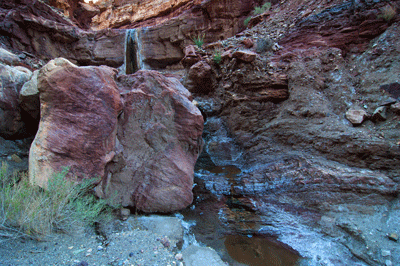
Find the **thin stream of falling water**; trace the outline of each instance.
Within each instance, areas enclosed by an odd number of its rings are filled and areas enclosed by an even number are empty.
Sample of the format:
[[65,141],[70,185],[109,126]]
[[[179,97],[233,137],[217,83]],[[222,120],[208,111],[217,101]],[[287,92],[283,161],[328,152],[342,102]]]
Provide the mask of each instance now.
[[143,56],[142,37],[146,32],[146,28],[140,28],[136,29],[130,29],[126,30],[125,37],[125,74],[132,74],[141,69],[147,69],[147,67],[143,60]]

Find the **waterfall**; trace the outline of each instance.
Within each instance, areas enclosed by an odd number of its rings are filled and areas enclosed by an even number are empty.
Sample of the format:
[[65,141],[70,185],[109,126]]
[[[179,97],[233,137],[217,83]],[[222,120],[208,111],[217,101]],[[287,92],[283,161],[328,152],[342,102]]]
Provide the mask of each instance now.
[[142,45],[142,41],[141,39],[145,29],[141,28],[137,29],[127,29],[125,37],[125,70],[126,74],[131,74],[141,69],[146,69],[144,62],[143,64]]

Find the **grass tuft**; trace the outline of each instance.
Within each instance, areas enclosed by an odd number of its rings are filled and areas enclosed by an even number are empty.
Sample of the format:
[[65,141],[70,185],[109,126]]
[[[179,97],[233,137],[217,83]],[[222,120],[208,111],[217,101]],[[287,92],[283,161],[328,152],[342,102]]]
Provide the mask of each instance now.
[[199,49],[201,49],[204,44],[204,42],[205,34],[202,35],[198,34],[197,37],[192,37],[192,40]]
[[261,7],[255,7],[253,11],[253,15],[258,15],[262,14],[267,11],[269,11],[271,7],[271,3],[269,2],[264,3]]
[[11,175],[7,173],[7,165],[3,163],[0,169],[0,236],[7,237],[15,237],[28,236],[34,238],[40,238],[56,231],[69,232],[78,226],[90,226],[97,222],[111,220],[113,208],[109,206],[105,200],[97,198],[93,193],[93,189],[95,185],[94,180],[85,180],[78,184],[67,180],[65,177],[68,172],[68,168],[54,175],[48,183],[48,189],[44,190],[37,186],[30,184],[27,174]]
[[216,49],[214,52],[213,59],[214,63],[218,65],[222,62],[222,55],[220,50]]

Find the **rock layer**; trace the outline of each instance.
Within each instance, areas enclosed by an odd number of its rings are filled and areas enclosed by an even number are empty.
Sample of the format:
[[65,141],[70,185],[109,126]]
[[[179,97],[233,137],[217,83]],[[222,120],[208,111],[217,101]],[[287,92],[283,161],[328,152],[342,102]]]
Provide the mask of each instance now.
[[139,71],[133,75],[121,76],[118,81],[124,103],[124,109],[119,121],[118,132],[119,148],[117,156],[108,167],[109,173],[102,181],[96,190],[99,195],[113,198],[124,206],[133,206],[137,209],[146,212],[170,212],[184,208],[192,202],[192,192],[194,165],[202,146],[202,137],[203,119],[201,113],[191,102],[188,98],[190,94],[178,81],[172,78],[167,78],[155,71]]

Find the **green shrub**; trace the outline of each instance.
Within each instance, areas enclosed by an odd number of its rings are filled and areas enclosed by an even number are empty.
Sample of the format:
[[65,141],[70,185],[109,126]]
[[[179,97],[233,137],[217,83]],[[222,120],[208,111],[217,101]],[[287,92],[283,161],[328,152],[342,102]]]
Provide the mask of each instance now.
[[251,19],[251,16],[247,17],[244,21],[244,25],[247,27]]
[[220,50],[215,50],[214,52],[213,59],[214,63],[218,65],[221,63],[222,59],[222,55]]
[[259,53],[267,52],[267,51],[271,50],[274,44],[274,42],[271,38],[267,37],[265,38],[261,38],[256,41],[256,52]]
[[381,13],[378,17],[378,18],[382,18],[389,22],[394,18],[397,13],[395,8],[394,7],[390,5],[385,5],[387,6],[382,7],[380,11],[381,11]]
[[56,174],[49,180],[47,190],[43,190],[37,186],[30,184],[27,174],[11,175],[7,174],[7,166],[3,163],[0,172],[0,231],[10,232],[13,237],[26,236],[30,236],[36,238],[47,235],[55,231],[69,232],[76,226],[88,226],[92,225],[96,222],[106,221],[112,218],[112,207],[108,206],[106,201],[95,197],[93,193],[94,184],[94,180],[85,180],[78,184],[67,180],[65,177],[68,172],[67,168]]
[[192,39],[196,46],[200,49],[201,49],[204,43],[205,34],[202,35],[198,34],[197,37],[192,37]]
[[269,11],[271,7],[271,3],[269,2],[264,3],[261,7],[255,7],[253,11],[253,15],[258,15],[262,14],[267,11]]

